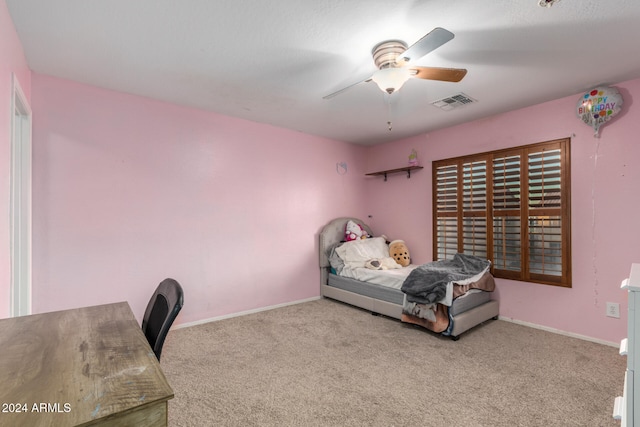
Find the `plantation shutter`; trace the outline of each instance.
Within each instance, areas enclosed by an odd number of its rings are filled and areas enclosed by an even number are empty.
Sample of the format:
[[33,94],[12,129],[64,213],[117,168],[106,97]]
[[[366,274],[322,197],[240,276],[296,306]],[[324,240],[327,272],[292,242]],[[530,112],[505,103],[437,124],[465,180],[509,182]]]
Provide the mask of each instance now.
[[492,179],[493,191],[493,260],[494,270],[503,270],[502,277],[508,277],[519,278],[522,270],[522,263],[521,236],[522,232],[521,213],[521,176],[522,172],[521,161],[521,151],[495,155],[493,162],[493,175]]
[[529,150],[527,158],[528,166],[528,236],[528,259],[529,275],[545,281],[556,282],[561,282],[563,274],[563,258],[565,241],[563,243],[563,204],[562,153],[560,147],[552,145],[538,150]]
[[451,259],[456,251],[491,259],[493,276],[571,287],[570,218],[570,163],[569,138],[511,149],[433,162],[434,260]]
[[434,194],[434,204],[436,213],[435,220],[437,230],[434,242],[434,255],[437,260],[448,259],[452,258],[458,251],[458,228],[457,223],[458,201],[458,177],[457,164],[445,165],[434,169],[434,181],[436,184],[436,190]]
[[463,179],[462,202],[463,207],[462,218],[462,242],[463,252],[466,254],[487,258],[487,161],[484,159],[479,161],[474,161],[463,163],[462,168]]

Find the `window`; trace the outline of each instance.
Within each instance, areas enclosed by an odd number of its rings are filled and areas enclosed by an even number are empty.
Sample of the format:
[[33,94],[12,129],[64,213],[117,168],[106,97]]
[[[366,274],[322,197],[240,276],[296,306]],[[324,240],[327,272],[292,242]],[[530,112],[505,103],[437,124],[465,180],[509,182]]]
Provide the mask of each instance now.
[[492,273],[497,277],[571,287],[570,208],[570,139],[562,139],[521,147],[433,162],[433,192],[434,260],[449,259],[457,252],[484,257],[492,261]]

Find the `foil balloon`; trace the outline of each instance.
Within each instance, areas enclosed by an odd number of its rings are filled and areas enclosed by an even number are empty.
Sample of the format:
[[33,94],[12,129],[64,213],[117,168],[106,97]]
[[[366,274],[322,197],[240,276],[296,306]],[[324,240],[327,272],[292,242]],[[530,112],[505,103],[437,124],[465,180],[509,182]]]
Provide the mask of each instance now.
[[599,131],[600,127],[614,117],[622,108],[623,102],[622,97],[616,88],[610,87],[597,87],[585,93],[578,101],[576,110],[578,118],[594,129],[594,137],[599,136]]

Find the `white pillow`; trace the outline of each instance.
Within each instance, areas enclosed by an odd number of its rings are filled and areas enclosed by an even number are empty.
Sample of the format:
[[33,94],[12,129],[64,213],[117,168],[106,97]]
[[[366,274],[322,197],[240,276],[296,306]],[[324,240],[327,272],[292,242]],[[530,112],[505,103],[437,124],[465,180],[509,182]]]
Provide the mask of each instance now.
[[365,267],[365,263],[369,260],[375,258],[384,258],[389,257],[389,249],[384,238],[382,237],[373,237],[375,238],[360,239],[344,243],[335,250],[339,257],[344,261],[345,265],[354,268]]

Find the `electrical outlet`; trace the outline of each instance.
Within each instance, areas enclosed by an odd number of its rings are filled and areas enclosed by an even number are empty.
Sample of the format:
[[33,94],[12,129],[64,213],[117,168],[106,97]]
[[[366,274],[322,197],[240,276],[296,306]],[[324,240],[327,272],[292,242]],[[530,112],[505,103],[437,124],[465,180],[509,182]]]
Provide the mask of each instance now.
[[606,316],[609,317],[616,318],[620,318],[620,308],[618,303],[607,302],[606,305]]

